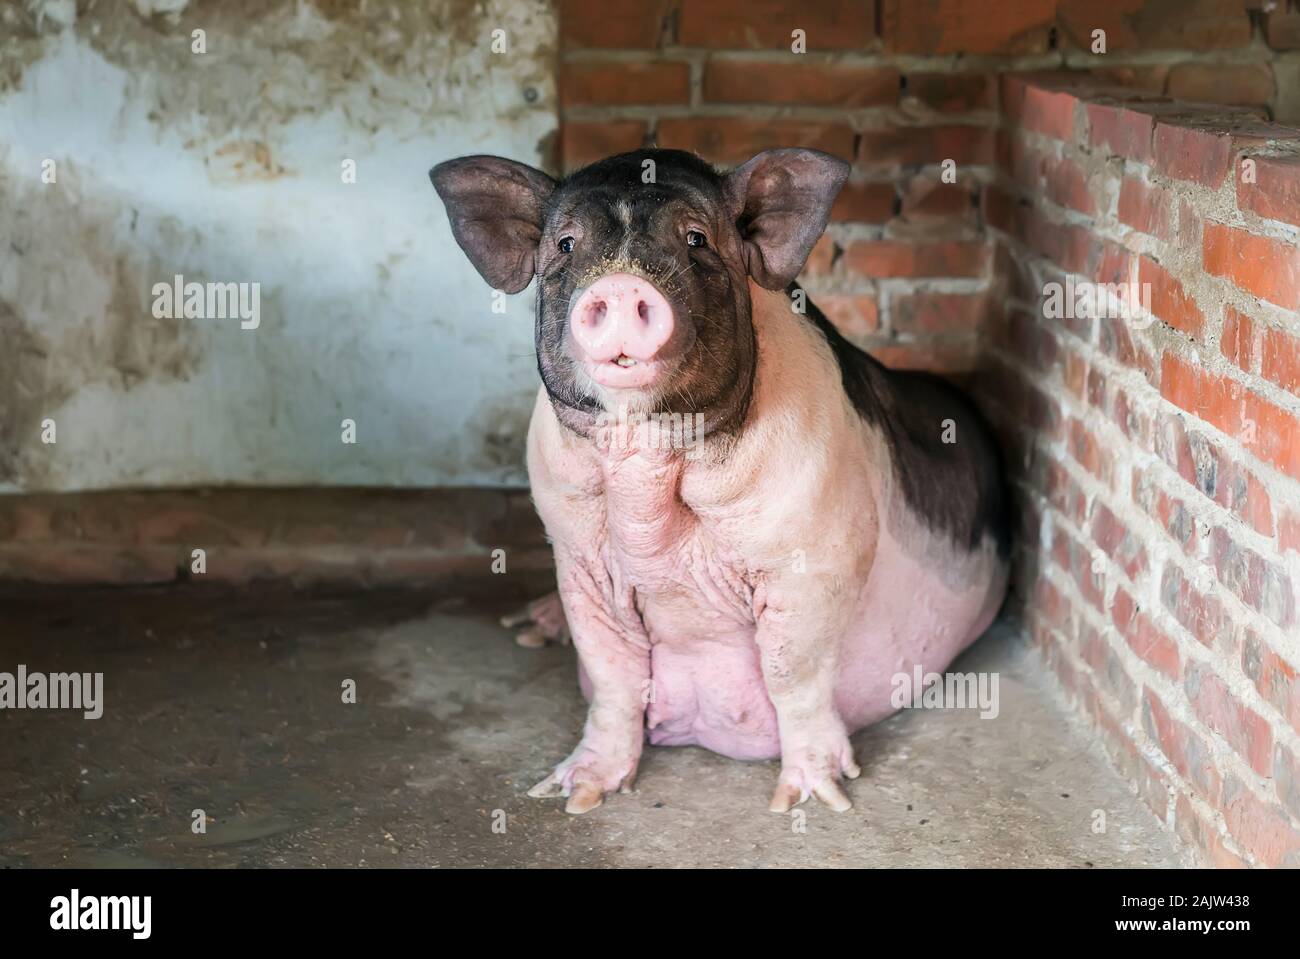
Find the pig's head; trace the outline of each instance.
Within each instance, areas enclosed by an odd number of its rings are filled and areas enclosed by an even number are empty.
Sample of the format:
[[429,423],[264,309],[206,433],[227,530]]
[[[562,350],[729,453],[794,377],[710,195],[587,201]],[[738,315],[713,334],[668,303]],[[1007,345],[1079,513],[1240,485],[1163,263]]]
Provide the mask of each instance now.
[[702,414],[706,430],[726,430],[744,420],[757,357],[747,278],[770,290],[783,289],[793,281],[826,225],[830,207],[847,174],[848,164],[827,154],[805,149],[766,150],[731,172],[720,173],[690,152],[648,149],[607,158],[558,181],[529,166],[494,156],[469,156],[440,163],[429,175],[446,207],[455,239],[485,280],[496,289],[515,294],[538,277],[536,343],[541,378],[563,423],[585,434],[601,412]]

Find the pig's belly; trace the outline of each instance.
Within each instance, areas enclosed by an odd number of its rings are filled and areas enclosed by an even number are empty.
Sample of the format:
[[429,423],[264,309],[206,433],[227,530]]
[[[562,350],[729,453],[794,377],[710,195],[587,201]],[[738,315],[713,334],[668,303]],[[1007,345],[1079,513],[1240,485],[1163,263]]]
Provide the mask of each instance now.
[[[932,572],[933,561],[909,557],[884,533],[875,565],[857,600],[853,624],[844,637],[836,691],[836,707],[851,732],[891,715],[895,675],[920,666],[924,672],[940,672],[988,627],[1000,604],[1006,581],[1005,567],[972,560],[959,576],[938,577]],[[698,745],[735,759],[772,759],[781,756],[777,717],[763,681],[754,627],[721,617],[702,600],[694,614],[680,608],[657,615],[648,608],[645,622],[654,643],[651,655],[652,699],[646,706],[647,741],[656,745]],[[590,686],[580,666],[580,683],[589,700]]]

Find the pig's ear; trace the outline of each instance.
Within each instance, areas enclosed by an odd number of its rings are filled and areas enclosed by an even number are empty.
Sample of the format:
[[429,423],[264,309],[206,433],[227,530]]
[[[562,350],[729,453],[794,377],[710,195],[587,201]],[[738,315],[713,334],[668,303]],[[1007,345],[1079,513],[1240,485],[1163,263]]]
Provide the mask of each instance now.
[[758,154],[725,176],[725,191],[730,210],[741,233],[748,272],[763,287],[774,290],[783,289],[795,279],[828,222],[831,206],[849,173],[849,164],[833,156],[812,149],[773,149]]
[[494,288],[509,293],[517,293],[526,287],[534,275],[537,249],[543,226],[543,207],[557,183],[544,173],[521,163],[494,156],[476,155],[449,160],[434,167],[429,175],[435,189],[445,205],[456,241],[485,280]]

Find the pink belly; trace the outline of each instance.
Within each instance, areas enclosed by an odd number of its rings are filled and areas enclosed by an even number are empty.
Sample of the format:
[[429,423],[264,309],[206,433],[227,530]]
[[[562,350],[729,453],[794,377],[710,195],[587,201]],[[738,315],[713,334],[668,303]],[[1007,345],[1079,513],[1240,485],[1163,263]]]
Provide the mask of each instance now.
[[[857,599],[854,621],[843,640],[836,689],[836,708],[851,733],[891,715],[896,675],[909,676],[918,664],[924,673],[941,672],[989,626],[1000,605],[1006,582],[1005,566],[974,560],[960,575],[936,576],[928,561],[904,554],[888,532],[882,532],[875,567]],[[776,715],[763,680],[753,627],[742,627],[704,606],[701,596],[701,608],[692,615],[680,610],[645,618],[654,643],[651,666],[653,700],[646,705],[647,740],[654,745],[699,745],[731,758],[750,760],[780,758],[780,739]],[[580,665],[580,682],[584,695],[590,700],[590,685]]]

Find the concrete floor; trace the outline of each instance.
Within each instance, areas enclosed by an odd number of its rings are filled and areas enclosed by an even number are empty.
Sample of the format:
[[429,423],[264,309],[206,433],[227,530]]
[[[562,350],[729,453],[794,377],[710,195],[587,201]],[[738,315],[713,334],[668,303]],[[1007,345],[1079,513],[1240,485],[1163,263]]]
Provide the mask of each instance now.
[[[154,590],[31,593],[0,599],[0,669],[104,671],[105,716],[89,722],[76,712],[0,711],[0,866],[817,866],[1174,866],[1180,860],[1154,818],[1109,768],[1098,746],[1057,704],[1034,657],[1003,627],[996,627],[954,668],[1000,672],[1001,714],[994,721],[960,710],[906,711],[854,738],[863,777],[848,787],[855,808],[841,815],[809,802],[789,817],[765,811],[778,772],[774,763],[738,763],[695,748],[647,748],[635,795],[618,796],[585,817],[569,817],[558,800],[531,800],[523,794],[575,745],[583,716],[571,647],[520,649],[495,621],[506,602],[443,601],[410,592],[370,592],[339,596],[191,587]],[[213,819],[205,836],[191,833],[191,812],[200,807]],[[340,702],[344,679],[357,681],[358,704]],[[1106,833],[1091,830],[1096,809],[1106,811]]]

